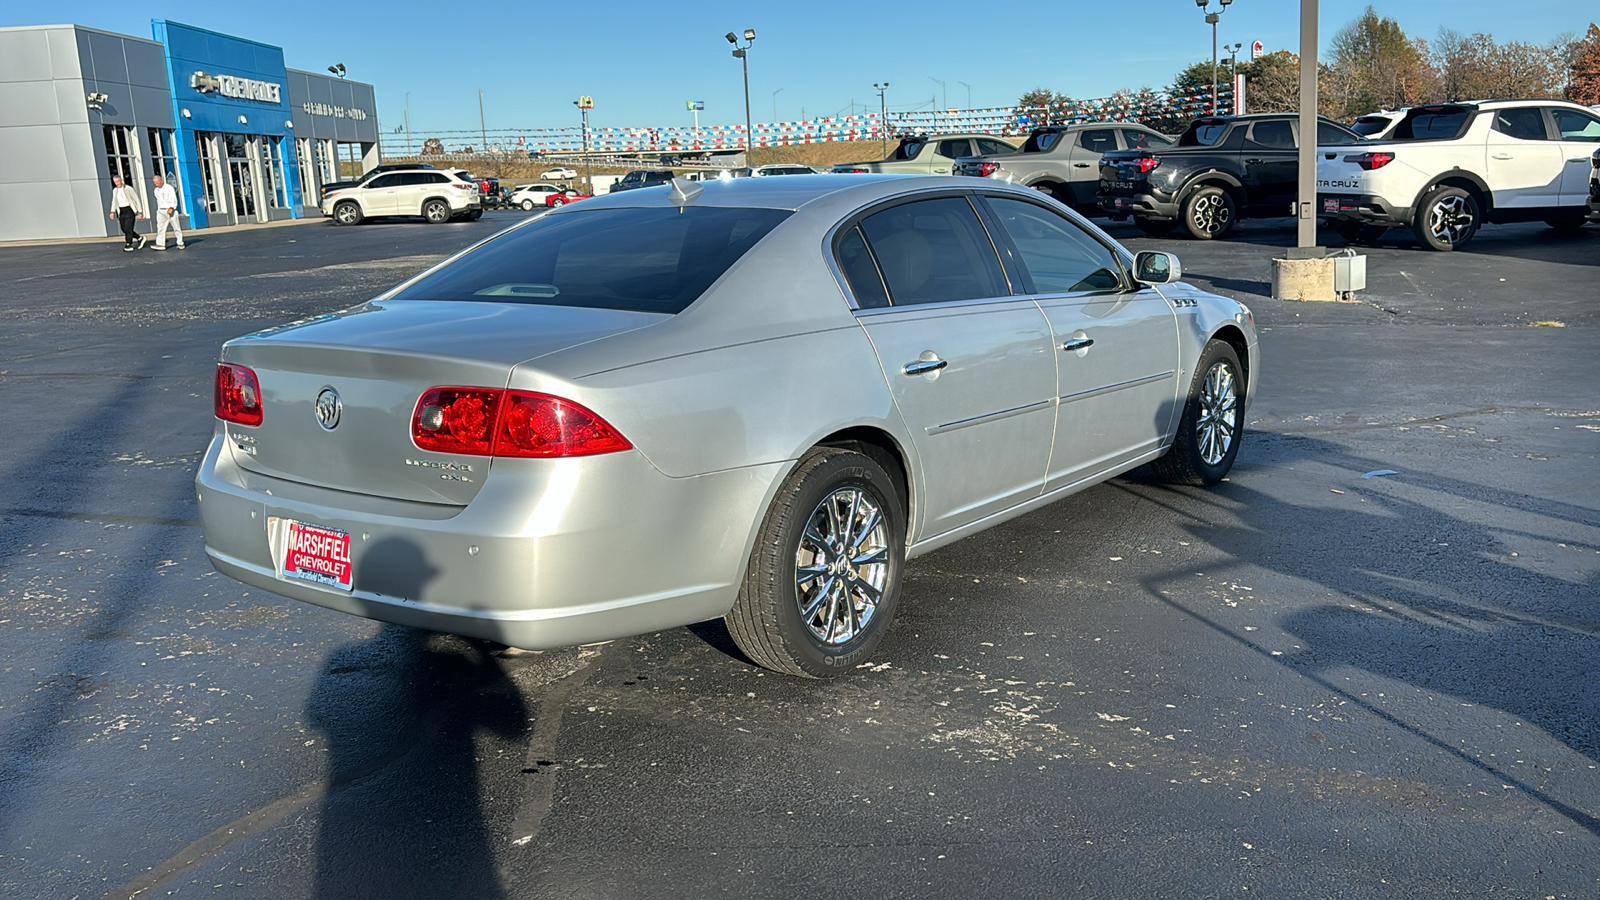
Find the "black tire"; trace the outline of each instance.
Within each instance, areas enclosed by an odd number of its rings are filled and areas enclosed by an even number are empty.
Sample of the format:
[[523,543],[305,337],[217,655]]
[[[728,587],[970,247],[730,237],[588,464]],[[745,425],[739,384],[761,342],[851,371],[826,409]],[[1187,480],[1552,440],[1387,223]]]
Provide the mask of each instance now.
[[477,209],[469,212],[463,217],[468,221],[477,221],[481,219],[483,214],[483,209]]
[[1209,240],[1222,237],[1232,229],[1237,220],[1237,204],[1232,194],[1223,188],[1215,185],[1209,185],[1195,190],[1184,203],[1182,221],[1187,232],[1196,239]]
[[1451,251],[1459,249],[1469,243],[1481,224],[1481,209],[1476,197],[1467,190],[1452,186],[1440,186],[1428,191],[1416,210],[1413,228],[1416,238],[1425,248],[1440,251]]
[[1070,207],[1074,207],[1073,193],[1069,186],[1047,182],[1030,185],[1032,189],[1051,197]]
[[1179,221],[1171,219],[1156,219],[1136,216],[1132,218],[1137,228],[1144,234],[1151,237],[1162,237],[1170,234],[1178,227]]
[[1349,244],[1368,245],[1375,243],[1387,232],[1388,227],[1349,220],[1341,220],[1335,225],[1335,229],[1339,236]]
[[351,226],[360,224],[364,217],[359,204],[353,201],[345,201],[337,204],[334,208],[332,217],[335,223],[345,226]]
[[1167,453],[1151,464],[1158,478],[1171,483],[1202,486],[1215,484],[1225,477],[1236,459],[1243,432],[1243,402],[1246,385],[1237,353],[1229,343],[1213,339],[1205,347],[1186,396],[1176,437]]
[[426,222],[433,224],[441,224],[449,221],[451,217],[451,211],[448,203],[441,199],[429,199],[424,202],[421,208],[421,213]]
[[525,211],[532,211],[534,208],[534,202],[530,199],[524,199],[521,203],[521,208]]
[[[725,620],[734,642],[753,662],[775,671],[805,677],[825,678],[843,675],[868,658],[886,633],[896,608],[904,563],[905,511],[894,481],[882,465],[864,454],[837,448],[812,448],[801,459],[780,488],[760,528],[739,595]],[[858,542],[854,553],[843,553],[843,544],[817,540],[839,536]],[[809,560],[810,577],[804,575],[801,560]]]
[[1587,210],[1580,209],[1557,213],[1545,219],[1545,223],[1551,228],[1559,231],[1572,232],[1581,228],[1588,222]]

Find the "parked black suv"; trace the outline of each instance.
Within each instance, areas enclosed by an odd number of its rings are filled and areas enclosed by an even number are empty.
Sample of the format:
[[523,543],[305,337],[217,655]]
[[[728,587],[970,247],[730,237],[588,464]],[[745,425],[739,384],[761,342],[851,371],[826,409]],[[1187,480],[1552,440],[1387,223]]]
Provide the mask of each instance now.
[[654,170],[633,170],[626,173],[623,178],[610,186],[609,192],[617,192],[669,183],[675,175],[671,170],[663,169]]
[[[1132,218],[1144,233],[1163,236],[1182,224],[1191,236],[1204,240],[1224,236],[1239,219],[1292,216],[1297,190],[1298,115],[1286,113],[1207,117],[1195,119],[1172,147],[1105,152],[1100,162],[1098,203],[1113,220]],[[1363,139],[1351,129],[1327,119],[1319,119],[1317,145],[1356,144]]]

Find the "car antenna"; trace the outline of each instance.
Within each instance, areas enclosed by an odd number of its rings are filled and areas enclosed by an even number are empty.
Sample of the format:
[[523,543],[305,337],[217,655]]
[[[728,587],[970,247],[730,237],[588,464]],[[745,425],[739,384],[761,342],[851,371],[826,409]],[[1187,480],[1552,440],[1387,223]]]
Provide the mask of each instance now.
[[674,177],[671,182],[670,201],[674,206],[682,207],[692,202],[703,192],[704,188],[702,184],[690,181],[682,177]]

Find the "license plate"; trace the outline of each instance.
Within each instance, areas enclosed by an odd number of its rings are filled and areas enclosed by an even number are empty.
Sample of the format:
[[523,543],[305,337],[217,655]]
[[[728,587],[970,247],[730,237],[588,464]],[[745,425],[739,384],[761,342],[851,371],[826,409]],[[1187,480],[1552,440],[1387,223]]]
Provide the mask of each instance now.
[[322,526],[289,520],[285,541],[282,570],[284,577],[304,580],[347,591],[352,591],[352,568],[350,562],[350,537],[348,532]]
[[1119,198],[1114,198],[1113,203],[1114,207],[1118,208],[1127,207],[1127,201],[1123,198],[1117,197]]
[[1338,212],[1340,208],[1340,202],[1338,198],[1325,198],[1323,201],[1323,212]]

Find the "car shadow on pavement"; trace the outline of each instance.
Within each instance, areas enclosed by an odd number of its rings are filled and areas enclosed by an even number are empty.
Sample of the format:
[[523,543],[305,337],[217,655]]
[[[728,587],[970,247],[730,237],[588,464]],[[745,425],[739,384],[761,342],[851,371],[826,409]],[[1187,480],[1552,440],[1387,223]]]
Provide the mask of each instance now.
[[[500,878],[480,762],[501,757],[485,743],[505,748],[519,743],[529,729],[529,713],[521,694],[492,654],[493,645],[387,624],[373,638],[338,648],[326,658],[307,705],[308,721],[327,741],[328,787],[322,802],[315,851],[315,896],[329,898],[370,897],[503,897],[506,889]],[[502,754],[511,764],[520,763],[520,752]]]
[[[1586,555],[1600,551],[1600,515],[1593,510],[1424,471],[1410,471],[1374,480],[1360,474],[1386,468],[1381,461],[1350,454],[1341,445],[1303,436],[1261,435],[1254,441],[1254,466],[1326,468],[1341,472],[1328,502],[1300,505],[1252,488],[1247,471],[1215,489],[1241,520],[1233,526],[1195,522],[1193,536],[1244,565],[1267,569],[1322,588],[1338,600],[1285,612],[1277,625],[1300,641],[1299,649],[1275,656],[1261,642],[1168,595],[1189,570],[1167,572],[1144,583],[1151,596],[1333,692],[1342,704],[1364,710],[1385,725],[1408,733],[1441,754],[1541,804],[1600,836],[1600,814],[1589,797],[1562,796],[1579,774],[1563,779],[1505,757],[1511,735],[1486,730],[1466,732],[1441,710],[1445,700],[1495,709],[1530,725],[1592,762],[1600,763],[1600,680],[1600,619],[1592,600],[1600,594],[1600,577],[1564,579],[1547,574],[1553,566],[1523,559],[1510,546],[1566,546]],[[1417,688],[1417,697],[1379,699],[1349,686],[1351,668]],[[1117,484],[1156,503],[1168,489],[1136,475]],[[1421,699],[1442,713],[1420,722],[1413,713]]]

